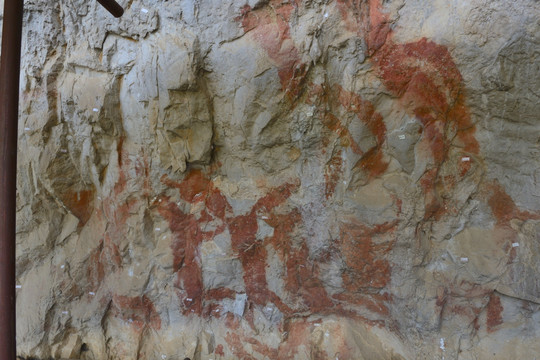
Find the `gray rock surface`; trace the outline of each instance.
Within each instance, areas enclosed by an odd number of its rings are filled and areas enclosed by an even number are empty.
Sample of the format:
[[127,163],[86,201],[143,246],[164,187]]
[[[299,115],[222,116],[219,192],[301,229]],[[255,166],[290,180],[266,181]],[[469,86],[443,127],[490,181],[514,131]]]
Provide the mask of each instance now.
[[17,232],[17,352],[22,358],[87,359],[488,359],[533,359],[540,351],[540,184],[540,75],[540,5],[539,1],[375,0],[120,1],[126,12],[120,20],[112,17],[95,2],[25,1],[19,141]]

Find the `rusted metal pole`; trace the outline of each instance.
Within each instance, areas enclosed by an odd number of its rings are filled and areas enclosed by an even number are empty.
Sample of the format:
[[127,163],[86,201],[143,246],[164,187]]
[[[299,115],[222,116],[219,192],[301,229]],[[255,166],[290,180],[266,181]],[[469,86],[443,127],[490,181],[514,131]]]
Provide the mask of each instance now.
[[20,61],[23,7],[23,0],[5,0],[4,7],[0,69],[0,360],[15,359],[16,355],[16,337],[15,284],[15,260],[16,198],[16,171],[18,114]]
[[97,0],[102,6],[110,12],[113,16],[118,18],[119,17],[123,15],[124,11],[122,7],[116,2],[113,0]]

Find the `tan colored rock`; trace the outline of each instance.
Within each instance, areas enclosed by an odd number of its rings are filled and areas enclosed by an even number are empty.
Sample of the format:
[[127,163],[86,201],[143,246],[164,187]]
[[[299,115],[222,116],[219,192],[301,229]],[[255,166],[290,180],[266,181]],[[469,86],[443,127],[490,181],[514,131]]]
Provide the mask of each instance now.
[[17,214],[17,351],[22,358],[119,359],[440,359],[532,359],[538,352],[539,275],[538,92],[539,3],[535,1],[302,0],[124,2],[125,16],[116,20],[95,2],[62,2],[26,1],[21,81]]

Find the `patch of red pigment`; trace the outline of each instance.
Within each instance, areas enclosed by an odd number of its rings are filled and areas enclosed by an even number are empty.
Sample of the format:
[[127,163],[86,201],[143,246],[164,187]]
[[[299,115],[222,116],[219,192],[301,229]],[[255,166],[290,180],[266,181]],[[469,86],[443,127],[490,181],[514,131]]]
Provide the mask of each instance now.
[[[354,139],[348,128],[340,121],[338,117],[329,112],[326,112],[324,117],[322,120],[323,124],[330,130],[337,134],[341,141],[341,145],[344,147],[350,147],[353,152],[359,155],[363,154],[362,150]],[[328,140],[324,140],[325,142]],[[324,144],[325,146],[328,144]]]
[[221,356],[225,356],[224,351],[223,345],[222,344],[218,344],[215,349],[214,352],[216,355]]
[[296,99],[299,95],[303,87],[304,81],[309,67],[301,61],[298,51],[293,42],[290,33],[290,27],[289,23],[291,15],[298,4],[295,2],[284,2],[276,0],[270,0],[268,4],[262,7],[256,9],[252,9],[247,5],[243,8],[241,16],[236,19],[240,21],[245,32],[250,34],[251,38],[258,43],[266,52],[271,60],[276,63],[282,89],[286,93],[290,100]]
[[396,96],[400,97],[400,102],[406,110],[420,120],[424,127],[425,136],[430,142],[434,158],[438,164],[446,159],[449,146],[451,139],[446,138],[446,131],[454,130],[463,150],[471,154],[477,154],[479,150],[479,145],[474,136],[475,127],[471,120],[469,111],[465,104],[463,79],[447,48],[424,38],[416,42],[404,44],[395,44],[389,41],[373,57],[374,64],[386,88]]
[[389,262],[385,259],[385,255],[392,249],[393,241],[377,244],[373,242],[373,238],[379,235],[388,236],[395,228],[397,224],[396,222],[382,224],[369,227],[358,222],[343,224],[339,243],[340,249],[346,268],[343,278],[345,288],[354,293],[369,289],[380,289],[386,286],[390,279],[391,268]]
[[525,220],[530,219],[539,219],[540,217],[538,214],[534,214],[526,211],[520,211],[511,197],[506,192],[498,182],[494,181],[485,187],[489,194],[488,203],[496,220],[498,225],[509,225],[510,220],[515,219]]
[[343,166],[342,151],[338,151],[328,162],[325,167],[324,173],[325,181],[325,198],[330,199],[333,195],[335,191],[338,182],[339,182],[341,174],[343,170]]
[[88,259],[87,277],[90,285],[90,291],[97,291],[105,277],[106,272],[108,274],[115,272],[117,270],[122,268],[122,258],[119,250],[116,244],[113,243],[107,235],[104,240],[100,240],[99,245],[93,250]]
[[[286,201],[299,184],[288,183],[273,189],[257,201],[248,214],[237,216],[232,216],[232,209],[227,200],[215,186],[212,181],[199,170],[192,170],[180,183],[176,183],[163,176],[162,181],[170,187],[178,188],[182,199],[190,203],[204,202],[206,206],[199,219],[193,214],[186,214],[179,209],[178,205],[162,197],[158,207],[159,213],[168,221],[170,229],[175,235],[176,239],[172,246],[174,257],[174,269],[177,273],[177,285],[181,290],[180,295],[186,309],[185,313],[193,312],[199,315],[203,313],[203,303],[207,298],[203,290],[202,273],[199,261],[198,249],[202,241],[209,239],[222,232],[227,228],[230,234],[232,249],[241,261],[244,272],[244,280],[247,295],[252,302],[263,306],[269,301],[275,303],[282,312],[290,313],[291,309],[283,303],[277,295],[268,289],[266,278],[266,263],[267,253],[263,243],[256,239],[256,234],[258,229],[257,218],[262,214],[272,213],[273,209]],[[223,223],[215,232],[204,232],[201,227],[204,223],[212,220],[218,220]],[[233,297],[232,292],[215,290],[207,300],[215,300],[220,296]]]
[[386,138],[386,126],[381,115],[376,111],[372,103],[363,99],[358,95],[345,90],[340,86],[336,84],[335,89],[332,93],[337,93],[337,101],[349,112],[356,114],[358,118],[370,131],[375,138],[376,142],[375,146],[366,152],[355,166],[365,171],[368,176],[368,180],[375,178],[381,175],[386,171],[388,164],[384,159],[382,148]]
[[236,359],[249,360],[255,360],[256,358],[251,355],[245,350],[245,346],[246,342],[244,338],[243,338],[235,331],[229,331],[225,337],[225,340],[229,346],[229,348],[234,355]]
[[490,296],[489,301],[486,308],[487,312],[487,317],[486,324],[488,333],[495,331],[497,326],[503,323],[502,316],[503,307],[500,300],[500,297],[493,293]]
[[171,245],[173,256],[173,269],[177,276],[175,286],[180,289],[179,294],[184,310],[184,315],[193,312],[200,315],[202,311],[202,301],[201,296],[203,292],[203,287],[202,272],[199,261],[199,246],[202,241],[204,235],[200,228],[196,217],[191,214],[186,214],[180,210],[176,204],[167,198],[161,197],[158,208],[160,215],[168,221],[171,232],[175,235],[175,239]]
[[347,31],[355,32],[359,35],[364,37],[367,45],[368,53],[371,54],[384,45],[391,31],[388,16],[381,11],[382,7],[381,0],[336,0],[336,4],[345,24]]
[[321,312],[326,313],[337,312],[336,306],[326,291],[322,282],[319,277],[319,268],[316,263],[309,261],[309,250],[304,242],[300,248],[291,249],[286,261],[287,274],[286,281],[286,288],[291,295],[299,297],[302,301],[305,308],[304,310],[308,310],[312,313],[317,313]]
[[114,295],[112,301],[111,310],[113,315],[131,324],[137,331],[141,331],[147,326],[158,331],[161,327],[161,319],[155,308],[154,304],[152,302],[146,295],[133,297]]
[[95,186],[91,186],[91,188],[85,190],[75,191],[66,191],[62,194],[61,199],[64,205],[68,208],[71,213],[79,219],[79,223],[78,226],[79,228],[84,226],[90,218],[94,209]]
[[256,236],[258,227],[257,222],[257,217],[263,214],[270,214],[274,208],[282,204],[289,198],[293,191],[298,188],[299,184],[288,183],[270,190],[265,196],[259,199],[248,214],[224,219],[228,226],[233,250],[241,260],[244,272],[244,281],[246,288],[246,292],[251,301],[260,305],[264,305],[269,301],[273,302],[283,313],[292,313],[291,309],[286,305],[282,301],[275,293],[269,290],[266,279],[267,253],[264,243],[257,241]]

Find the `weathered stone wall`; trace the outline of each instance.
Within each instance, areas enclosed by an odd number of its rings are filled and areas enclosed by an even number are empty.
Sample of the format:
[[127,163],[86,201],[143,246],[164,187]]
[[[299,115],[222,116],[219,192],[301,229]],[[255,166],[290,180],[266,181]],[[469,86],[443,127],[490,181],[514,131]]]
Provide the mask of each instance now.
[[17,272],[18,352],[22,357],[92,359],[529,359],[540,353],[540,34],[540,2],[533,0],[244,0],[121,1],[127,13],[118,21],[92,0],[55,1],[27,0],[25,15],[19,144]]

